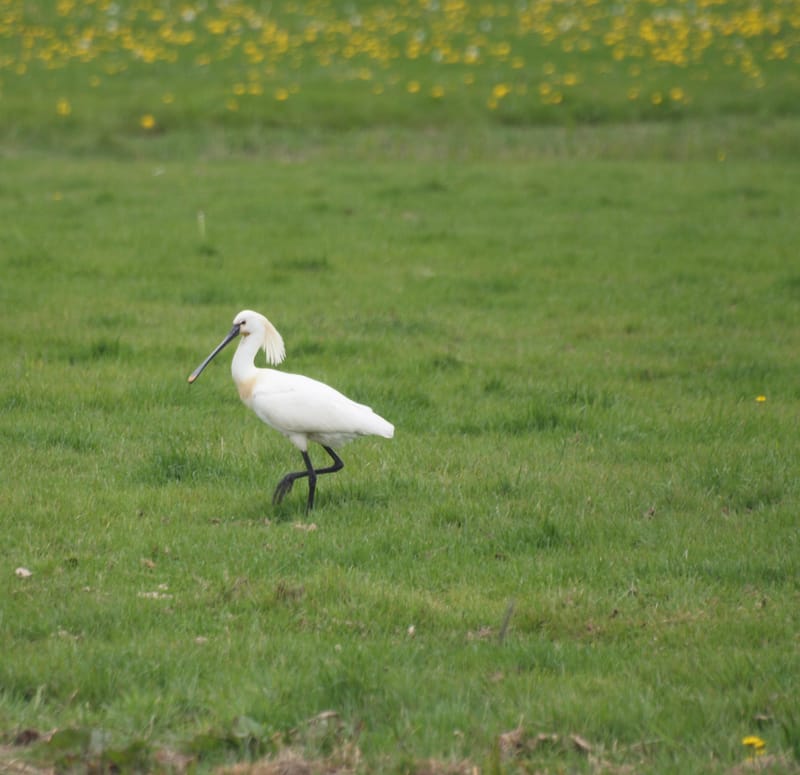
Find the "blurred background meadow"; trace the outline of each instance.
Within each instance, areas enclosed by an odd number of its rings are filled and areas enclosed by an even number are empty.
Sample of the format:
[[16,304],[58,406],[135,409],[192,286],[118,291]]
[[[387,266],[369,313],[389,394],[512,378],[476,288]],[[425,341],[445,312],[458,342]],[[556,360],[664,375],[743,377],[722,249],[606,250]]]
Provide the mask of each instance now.
[[159,134],[207,126],[242,127],[343,128],[385,126],[438,127],[469,124],[528,126],[673,119],[748,114],[777,118],[796,115],[800,88],[798,45],[800,11],[796,0],[773,0],[767,3],[733,0],[611,2],[606,0],[474,2],[463,0],[411,0],[386,3],[310,0],[306,2],[92,2],[3,0],[0,10],[0,93],[4,139],[86,136],[111,143],[118,134]]
[[[257,2],[234,0],[0,0],[0,736],[0,770],[15,772],[461,773],[800,772],[800,475],[798,355],[800,342],[800,0],[441,0]],[[316,512],[306,515],[301,484],[276,508],[269,501],[276,482],[301,461],[291,445],[248,413],[235,396],[225,352],[191,388],[185,378],[226,332],[241,307],[266,313],[287,341],[286,369],[327,381],[394,422],[396,438],[362,440],[343,450],[345,471],[319,480]]]

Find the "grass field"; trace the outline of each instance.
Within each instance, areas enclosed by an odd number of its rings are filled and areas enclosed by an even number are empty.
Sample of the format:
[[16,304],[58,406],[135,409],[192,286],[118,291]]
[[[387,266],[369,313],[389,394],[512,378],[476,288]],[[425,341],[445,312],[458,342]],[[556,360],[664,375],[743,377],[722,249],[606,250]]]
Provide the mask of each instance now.
[[[36,3],[0,0],[0,357],[0,526],[0,771],[199,771],[260,761],[261,772],[700,772],[800,772],[800,501],[797,354],[800,350],[800,119],[796,116],[798,4],[629,5],[561,4],[277,4],[276,11],[243,4]],[[287,340],[286,369],[320,378],[373,407],[397,426],[394,440],[364,439],[343,449],[344,472],[319,480],[316,511],[306,516],[302,483],[278,508],[269,503],[276,482],[302,462],[292,446],[249,414],[236,397],[225,352],[192,388],[185,377],[222,337],[243,306],[265,312]],[[643,35],[653,29],[684,43],[687,62],[659,59]]]

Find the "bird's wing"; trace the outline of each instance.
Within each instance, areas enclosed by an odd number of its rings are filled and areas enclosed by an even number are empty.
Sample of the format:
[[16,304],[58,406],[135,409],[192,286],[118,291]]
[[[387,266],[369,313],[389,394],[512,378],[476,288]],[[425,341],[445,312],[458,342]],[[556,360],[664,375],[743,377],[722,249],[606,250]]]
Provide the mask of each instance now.
[[373,415],[371,408],[355,402],[324,383],[299,375],[273,372],[281,377],[261,380],[254,389],[252,397],[252,408],[260,419],[283,433],[360,433],[369,432],[365,427],[365,420]]

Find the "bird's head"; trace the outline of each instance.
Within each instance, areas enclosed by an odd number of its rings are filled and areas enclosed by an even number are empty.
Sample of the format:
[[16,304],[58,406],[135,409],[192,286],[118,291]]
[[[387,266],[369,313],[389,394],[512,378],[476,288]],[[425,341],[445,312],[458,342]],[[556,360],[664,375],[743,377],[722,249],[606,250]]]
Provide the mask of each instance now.
[[236,315],[233,321],[232,334],[234,329],[243,337],[254,336],[260,347],[265,351],[267,362],[274,365],[281,363],[285,357],[285,350],[282,337],[268,319],[259,313],[251,310],[243,310]]
[[224,339],[198,367],[189,375],[188,382],[193,383],[208,364],[225,346],[238,336],[245,338],[252,336],[260,349],[264,349],[268,363],[276,365],[283,361],[285,354],[284,344],[281,336],[272,324],[261,314],[251,310],[243,310],[235,316],[232,328]]

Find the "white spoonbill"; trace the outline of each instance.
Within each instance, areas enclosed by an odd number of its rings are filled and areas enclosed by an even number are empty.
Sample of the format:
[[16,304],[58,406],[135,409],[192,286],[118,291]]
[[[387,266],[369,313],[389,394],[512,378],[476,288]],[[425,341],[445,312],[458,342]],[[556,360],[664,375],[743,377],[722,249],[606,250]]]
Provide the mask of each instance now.
[[[244,309],[235,316],[230,332],[187,379],[192,384],[208,364],[227,344],[237,337],[241,338],[231,363],[231,373],[242,401],[265,423],[285,435],[301,452],[307,470],[286,474],[276,486],[272,503],[280,503],[297,479],[307,477],[309,486],[307,511],[313,508],[317,475],[338,472],[344,465],[334,449],[359,436],[372,434],[392,439],[395,427],[365,405],[354,402],[328,385],[304,376],[282,372],[274,369],[256,367],[254,361],[259,349],[264,349],[268,364],[278,365],[286,355],[282,337],[268,319],[256,312]],[[333,461],[332,466],[315,469],[308,453],[309,440],[321,444]]]

